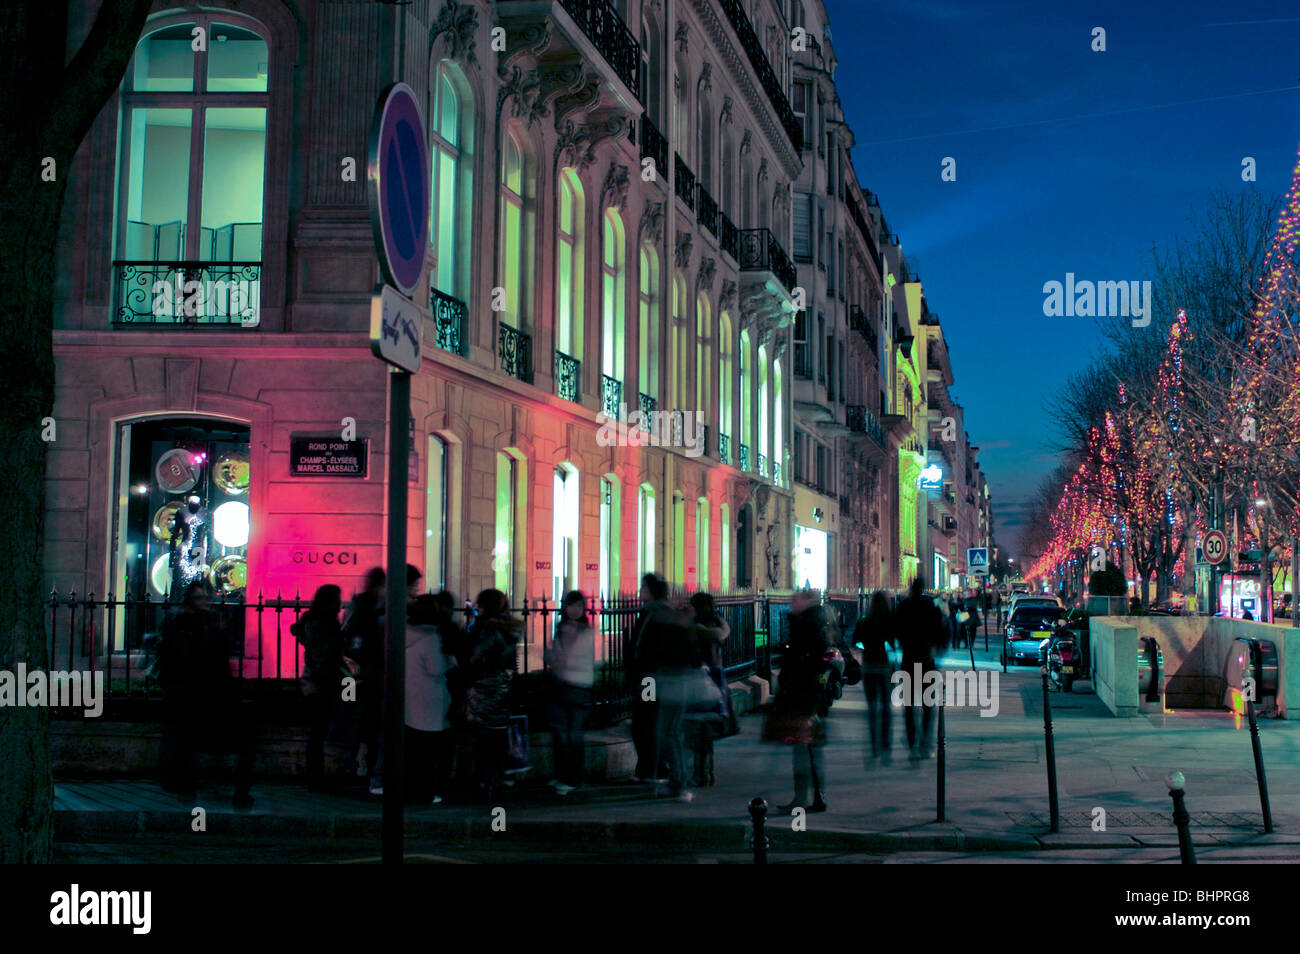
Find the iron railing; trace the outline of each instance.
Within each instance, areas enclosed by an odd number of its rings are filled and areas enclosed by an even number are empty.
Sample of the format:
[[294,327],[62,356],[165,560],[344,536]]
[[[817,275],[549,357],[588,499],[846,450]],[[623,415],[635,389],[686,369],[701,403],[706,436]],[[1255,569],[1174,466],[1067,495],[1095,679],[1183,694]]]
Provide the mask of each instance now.
[[640,118],[641,129],[640,154],[642,159],[650,158],[654,164],[655,176],[665,175],[668,167],[668,144],[666,139],[644,112]]
[[674,169],[675,194],[682,199],[691,210],[696,210],[696,177],[678,153]]
[[643,392],[639,392],[639,409],[648,422],[649,416],[653,414],[657,407],[657,402],[656,398]]
[[750,469],[750,449],[748,445],[742,442],[739,446],[739,454],[740,470],[747,473]]
[[721,249],[739,264],[740,250],[739,230],[724,211],[719,210],[718,216],[719,220],[719,231],[718,236]]
[[719,453],[718,458],[722,464],[731,464],[731,449],[730,445],[731,441],[730,435],[724,432],[719,434],[718,441],[718,449]]
[[641,99],[640,77],[641,57],[640,45],[609,0],[561,0],[562,5],[578,24],[585,34],[637,100]]
[[858,405],[846,405],[846,423],[851,433],[863,434],[869,437],[880,447],[885,447],[885,434],[882,424],[875,415],[866,406]]
[[760,452],[757,457],[757,472],[760,477],[767,478],[770,476],[768,469],[768,459],[766,455]]
[[531,335],[503,323],[499,325],[498,348],[502,370],[510,376],[527,383],[533,383],[532,346]]
[[221,326],[256,327],[260,322],[260,261],[203,262],[199,261],[115,260],[113,264],[116,287],[112,318],[113,324],[139,326]]
[[797,273],[794,265],[787,255],[774,234],[766,228],[740,230],[740,255],[738,262],[741,271],[770,271],[784,286],[788,293],[797,286]]
[[430,291],[430,309],[435,327],[435,342],[438,348],[459,355],[465,355],[466,331],[468,309],[465,303],[458,299],[446,294],[431,286]]
[[623,392],[623,382],[608,375],[602,374],[602,411],[608,418],[619,419],[621,415]]
[[716,202],[701,182],[697,186],[698,207],[697,216],[697,221],[713,235],[717,237],[719,229],[718,222],[719,209]]
[[579,402],[580,395],[581,360],[557,350],[554,353],[554,369],[556,393],[560,398],[573,402]]
[[787,99],[777,76],[768,60],[760,39],[755,32],[740,0],[721,0],[721,5],[738,37],[756,74],[796,152],[800,152],[803,146],[802,127]]

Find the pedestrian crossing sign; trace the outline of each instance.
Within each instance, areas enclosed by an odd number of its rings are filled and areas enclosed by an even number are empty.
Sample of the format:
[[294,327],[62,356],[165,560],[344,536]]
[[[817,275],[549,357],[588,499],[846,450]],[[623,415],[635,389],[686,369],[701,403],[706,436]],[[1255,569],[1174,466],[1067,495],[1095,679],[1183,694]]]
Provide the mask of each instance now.
[[988,563],[988,548],[984,547],[980,548],[968,548],[967,553],[967,566],[969,573],[977,575],[987,575],[989,570]]

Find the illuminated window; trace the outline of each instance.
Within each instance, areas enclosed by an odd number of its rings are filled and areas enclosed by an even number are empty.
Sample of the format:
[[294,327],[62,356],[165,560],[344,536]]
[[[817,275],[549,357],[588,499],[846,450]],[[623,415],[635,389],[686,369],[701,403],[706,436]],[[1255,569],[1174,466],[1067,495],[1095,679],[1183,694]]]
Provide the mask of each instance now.
[[526,529],[527,486],[525,462],[510,452],[497,452],[497,461],[495,539],[492,560],[495,587],[511,597],[517,592],[522,592],[525,577],[522,562]]
[[719,590],[724,593],[729,592],[733,587],[731,572],[731,533],[729,504],[723,503],[720,508],[720,571]]
[[740,336],[739,360],[740,412],[741,442],[748,447],[752,447],[752,397],[751,393],[752,381],[750,366],[750,339],[748,330],[742,330]]
[[685,565],[686,552],[685,547],[685,497],[680,493],[674,493],[672,500],[673,557],[672,564],[672,581],[683,586],[686,582]]
[[[759,417],[758,452],[760,456],[767,457],[769,448],[769,388],[767,350],[765,346],[760,345],[758,352],[758,383],[759,395],[758,400],[759,406],[758,411]],[[770,471],[760,476],[770,476]]]
[[710,555],[709,520],[709,505],[706,498],[698,498],[695,521],[696,541],[697,589],[708,591],[709,583],[709,559]]
[[713,378],[711,373],[711,334],[710,307],[707,297],[702,293],[697,296],[696,307],[696,363],[695,367],[696,393],[695,409],[704,414],[704,421],[709,421],[711,388],[713,384]]
[[604,215],[604,228],[602,246],[602,374],[621,382],[624,376],[626,289],[626,261],[624,231],[617,209],[607,208]]
[[448,536],[447,515],[448,490],[447,471],[448,452],[445,442],[435,434],[428,437],[428,477],[426,493],[425,583],[430,590],[435,591],[446,587],[447,540]]
[[507,130],[504,140],[499,190],[498,253],[497,285],[504,291],[501,321],[522,331],[529,323],[529,299],[532,287],[532,219],[531,204],[533,189],[533,177],[531,157],[521,143],[514,128]]
[[[718,346],[719,366],[718,370],[719,398],[719,434],[730,436],[733,432],[733,400],[732,396],[733,378],[733,362],[730,315],[725,311],[720,315],[718,333]],[[735,449],[731,448],[732,461],[734,462]]]
[[655,571],[655,534],[656,530],[655,513],[655,491],[649,484],[642,484],[638,493],[638,577]]
[[773,361],[773,395],[774,399],[773,406],[774,431],[773,442],[773,464],[782,468],[782,483],[787,482],[789,478],[784,460],[783,423],[783,380],[781,363],[779,359]]
[[455,63],[445,60],[438,64],[432,96],[430,157],[432,177],[431,242],[435,263],[431,273],[431,281],[438,290],[463,300],[468,298],[472,194],[470,154],[474,127],[472,101],[463,77]]
[[560,172],[558,200],[558,236],[556,266],[557,312],[556,321],[556,349],[569,356],[580,359],[582,354],[583,277],[585,256],[583,250],[584,200],[581,182],[575,170],[568,167]]
[[620,559],[621,537],[619,524],[620,504],[620,488],[617,478],[611,474],[601,478],[600,525],[600,595],[605,597],[617,591],[620,579]]
[[577,587],[578,553],[578,541],[580,525],[580,479],[578,471],[571,464],[565,463],[555,468],[553,484],[553,554],[552,558],[553,598],[557,603],[561,602],[565,593]]
[[684,408],[687,398],[687,339],[685,323],[687,314],[687,295],[685,278],[679,270],[674,278],[674,302],[673,321],[671,329],[669,411],[679,411]]
[[659,355],[658,260],[654,248],[647,243],[641,246],[639,264],[638,325],[638,378],[640,391],[657,402],[659,397],[659,382],[658,377]]

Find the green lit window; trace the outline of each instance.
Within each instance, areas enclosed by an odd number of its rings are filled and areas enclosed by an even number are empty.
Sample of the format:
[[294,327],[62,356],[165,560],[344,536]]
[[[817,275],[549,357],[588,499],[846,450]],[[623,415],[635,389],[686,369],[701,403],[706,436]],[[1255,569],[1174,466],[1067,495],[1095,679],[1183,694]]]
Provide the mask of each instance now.
[[640,391],[658,401],[658,380],[659,317],[658,310],[658,259],[653,247],[643,243],[639,255],[638,334],[638,378]]
[[582,351],[583,279],[584,254],[583,249],[584,200],[581,182],[575,170],[568,168],[561,171],[559,180],[558,237],[556,267],[557,310],[556,329],[556,349],[579,360]]
[[449,61],[441,61],[438,66],[431,95],[431,133],[430,152],[433,200],[430,239],[434,260],[431,280],[437,289],[448,295],[463,299],[468,298],[468,241],[457,241],[458,236],[469,236],[471,227],[471,165],[470,158],[473,124],[472,102],[457,66]]
[[602,250],[602,373],[617,380],[622,380],[624,373],[624,339],[626,299],[624,232],[620,216],[614,208],[605,210]]
[[504,137],[499,192],[498,285],[503,291],[501,319],[508,325],[522,330],[529,323],[528,292],[531,286],[530,273],[532,260],[531,225],[532,171],[530,157],[522,145],[515,130],[509,129]]

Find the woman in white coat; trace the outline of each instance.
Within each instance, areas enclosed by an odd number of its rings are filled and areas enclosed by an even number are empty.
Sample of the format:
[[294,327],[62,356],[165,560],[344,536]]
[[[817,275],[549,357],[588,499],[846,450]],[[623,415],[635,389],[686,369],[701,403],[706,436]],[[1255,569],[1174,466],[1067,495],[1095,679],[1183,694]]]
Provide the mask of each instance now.
[[438,624],[440,616],[435,598],[426,594],[409,603],[406,632],[405,699],[405,799],[408,803],[424,805],[440,803],[448,785],[453,754],[452,735],[448,721],[451,698],[446,675],[457,664],[444,650],[444,636]]

